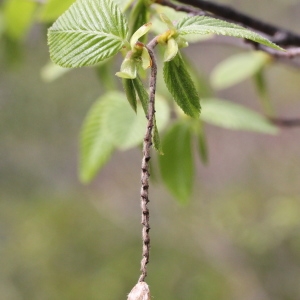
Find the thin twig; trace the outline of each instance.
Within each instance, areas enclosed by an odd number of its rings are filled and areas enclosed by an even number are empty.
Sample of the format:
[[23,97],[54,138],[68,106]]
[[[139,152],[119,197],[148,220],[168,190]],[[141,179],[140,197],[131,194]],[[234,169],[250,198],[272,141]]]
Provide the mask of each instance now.
[[157,67],[156,60],[152,50],[157,43],[156,39],[150,42],[147,47],[150,56],[152,61],[151,70],[150,82],[149,101],[147,119],[148,119],[147,128],[144,138],[143,149],[143,154],[141,172],[141,181],[142,185],[141,190],[141,200],[142,220],[141,222],[143,226],[142,231],[142,238],[143,244],[141,266],[141,271],[142,273],[139,278],[138,282],[144,282],[147,275],[147,265],[149,261],[150,251],[150,237],[149,233],[150,229],[149,220],[149,210],[147,206],[149,199],[149,178],[150,174],[149,169],[149,161],[151,157],[150,153],[152,142],[152,130],[154,125],[155,111],[155,95],[156,89]]
[[289,127],[287,128],[294,127],[299,127],[300,125],[300,120],[299,118],[289,119],[280,118],[274,117],[268,117],[269,121],[273,124],[282,127]]

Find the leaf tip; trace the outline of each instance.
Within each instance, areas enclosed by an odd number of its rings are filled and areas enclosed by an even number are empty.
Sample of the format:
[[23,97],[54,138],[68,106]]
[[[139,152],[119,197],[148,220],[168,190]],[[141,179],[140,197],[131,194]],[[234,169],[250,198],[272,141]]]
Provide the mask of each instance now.
[[93,177],[84,170],[79,170],[78,178],[80,182],[81,183],[85,185],[89,184],[92,181]]

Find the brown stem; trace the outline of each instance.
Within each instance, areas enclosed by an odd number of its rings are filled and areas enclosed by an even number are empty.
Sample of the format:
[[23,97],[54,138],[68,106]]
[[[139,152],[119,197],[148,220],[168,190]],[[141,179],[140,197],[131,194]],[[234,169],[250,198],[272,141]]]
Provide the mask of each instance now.
[[274,124],[281,127],[285,127],[289,128],[292,127],[296,127],[300,126],[300,119],[298,118],[292,119],[288,119],[273,117],[269,117],[268,119]]
[[147,119],[148,119],[147,128],[144,138],[143,149],[143,154],[141,170],[141,181],[142,185],[141,190],[141,200],[142,220],[141,222],[143,226],[142,231],[142,238],[143,244],[141,266],[141,271],[142,273],[139,278],[138,282],[144,282],[147,275],[147,265],[149,261],[150,251],[150,237],[149,233],[150,229],[149,220],[149,210],[147,206],[149,202],[149,178],[150,174],[149,169],[149,161],[151,157],[150,153],[152,142],[152,130],[154,125],[155,111],[155,95],[156,89],[157,67],[156,60],[152,50],[157,43],[156,40],[150,42],[147,47],[149,53],[152,61],[150,81],[149,101]]

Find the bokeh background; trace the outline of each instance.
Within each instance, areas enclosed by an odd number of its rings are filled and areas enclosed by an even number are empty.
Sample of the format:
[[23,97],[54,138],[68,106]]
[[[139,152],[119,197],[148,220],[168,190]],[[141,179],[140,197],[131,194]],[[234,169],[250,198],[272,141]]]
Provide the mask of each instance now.
[[[77,69],[50,83],[42,80],[41,70],[49,61],[45,25],[37,22],[20,43],[16,43],[1,37],[0,46],[0,298],[4,300],[51,300],[102,299],[109,300],[124,299],[138,278],[141,253],[141,233],[139,199],[141,150],[137,149],[116,153],[92,184],[85,186],[78,182],[78,136],[82,122],[90,106],[103,92],[103,87],[93,68]],[[205,167],[199,160],[193,197],[188,205],[182,206],[173,199],[160,182],[157,173],[150,190],[151,232],[152,244],[148,281],[153,299],[192,300],[293,300],[300,298],[300,128],[283,129],[275,136],[228,130],[206,125],[209,150],[209,164]],[[300,115],[300,70],[277,63],[269,69],[267,76],[271,97],[278,115],[285,117],[296,117]],[[217,1],[230,4],[242,11],[300,33],[300,1],[276,0],[230,1]],[[207,78],[214,66],[227,57],[242,50],[233,47],[206,43],[189,47],[186,51],[192,61]],[[255,90],[251,81],[246,81],[236,86],[216,93],[216,95],[248,106],[256,110],[260,109]]]

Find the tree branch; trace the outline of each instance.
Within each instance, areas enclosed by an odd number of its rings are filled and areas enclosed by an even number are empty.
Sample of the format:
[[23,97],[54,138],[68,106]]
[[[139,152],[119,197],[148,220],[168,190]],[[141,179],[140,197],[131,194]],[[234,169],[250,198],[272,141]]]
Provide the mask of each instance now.
[[[217,16],[229,21],[235,22],[266,34],[274,38],[271,40],[281,46],[300,46],[300,35],[290,31],[268,23],[255,18],[248,15],[240,12],[228,6],[207,1],[203,0],[179,0],[177,2],[189,5],[208,12],[212,13]],[[161,4],[164,5],[163,3],[169,1],[165,1],[157,1]],[[194,11],[194,8],[191,9]]]

